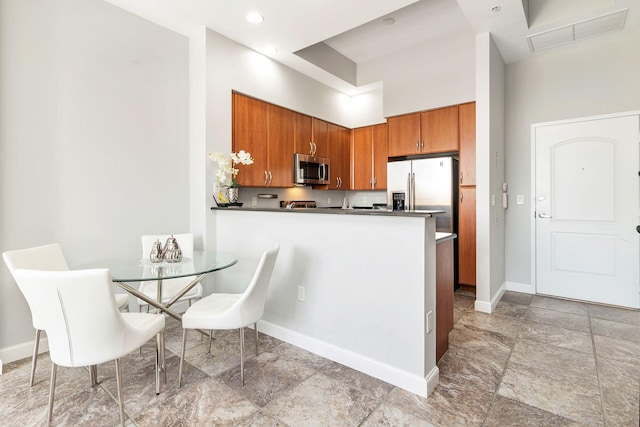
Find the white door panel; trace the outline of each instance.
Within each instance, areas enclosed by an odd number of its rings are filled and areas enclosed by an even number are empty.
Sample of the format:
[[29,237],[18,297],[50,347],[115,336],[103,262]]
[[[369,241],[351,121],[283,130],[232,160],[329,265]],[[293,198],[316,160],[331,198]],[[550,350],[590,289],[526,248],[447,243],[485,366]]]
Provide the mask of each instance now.
[[535,133],[536,155],[536,283],[538,293],[637,308],[640,308],[640,240],[636,228],[640,206],[640,188],[639,183],[640,157],[638,148],[639,116],[620,117],[538,127]]

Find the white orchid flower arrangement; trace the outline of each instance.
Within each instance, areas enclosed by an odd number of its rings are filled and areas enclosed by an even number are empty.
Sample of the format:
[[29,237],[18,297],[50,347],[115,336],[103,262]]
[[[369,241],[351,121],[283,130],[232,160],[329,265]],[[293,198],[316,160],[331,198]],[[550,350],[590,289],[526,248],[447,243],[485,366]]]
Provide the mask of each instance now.
[[219,187],[229,187],[234,188],[239,186],[236,180],[239,170],[237,166],[241,164],[244,165],[250,165],[254,163],[254,161],[250,153],[241,150],[236,153],[233,151],[227,159],[222,153],[216,152],[208,154],[209,158],[217,164],[218,168],[216,176],[216,181]]

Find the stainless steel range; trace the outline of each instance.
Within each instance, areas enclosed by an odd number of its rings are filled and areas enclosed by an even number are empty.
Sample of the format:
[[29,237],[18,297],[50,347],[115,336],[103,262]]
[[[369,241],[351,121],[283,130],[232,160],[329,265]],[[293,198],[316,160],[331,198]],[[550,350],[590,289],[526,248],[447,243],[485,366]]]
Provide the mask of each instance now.
[[281,208],[290,209],[304,209],[317,208],[317,205],[315,201],[280,201],[280,206]]

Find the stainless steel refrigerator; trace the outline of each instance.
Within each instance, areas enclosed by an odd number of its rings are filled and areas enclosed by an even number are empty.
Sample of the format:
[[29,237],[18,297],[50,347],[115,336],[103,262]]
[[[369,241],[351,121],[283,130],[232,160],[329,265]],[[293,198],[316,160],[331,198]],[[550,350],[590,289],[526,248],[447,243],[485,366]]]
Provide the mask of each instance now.
[[457,233],[458,163],[457,158],[450,156],[405,160],[389,161],[387,165],[387,205],[389,209],[399,208],[410,211],[431,210],[443,210],[444,213],[433,215],[436,219],[436,231]]

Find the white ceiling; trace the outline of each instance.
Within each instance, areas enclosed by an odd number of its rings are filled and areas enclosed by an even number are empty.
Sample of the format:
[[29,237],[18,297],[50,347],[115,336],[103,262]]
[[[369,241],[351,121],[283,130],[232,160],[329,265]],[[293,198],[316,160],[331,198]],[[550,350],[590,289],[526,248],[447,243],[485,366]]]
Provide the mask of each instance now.
[[[433,40],[443,40],[443,36],[458,31],[473,33],[491,32],[506,63],[516,62],[531,55],[527,41],[527,36],[595,17],[624,8],[629,8],[623,33],[640,30],[640,0],[303,0],[162,0],[105,0],[107,2],[185,35],[190,35],[194,29],[205,26],[256,51],[263,52],[267,46],[277,47],[278,52],[267,56],[345,93],[351,94],[366,91],[368,87],[355,87],[293,53],[320,42],[324,42],[357,64],[384,58],[419,45],[423,46]],[[244,18],[251,11],[259,12],[265,19],[262,24],[250,24]],[[385,25],[381,22],[388,17],[395,18],[395,25]],[[493,6],[500,6],[500,12],[492,12]]]

